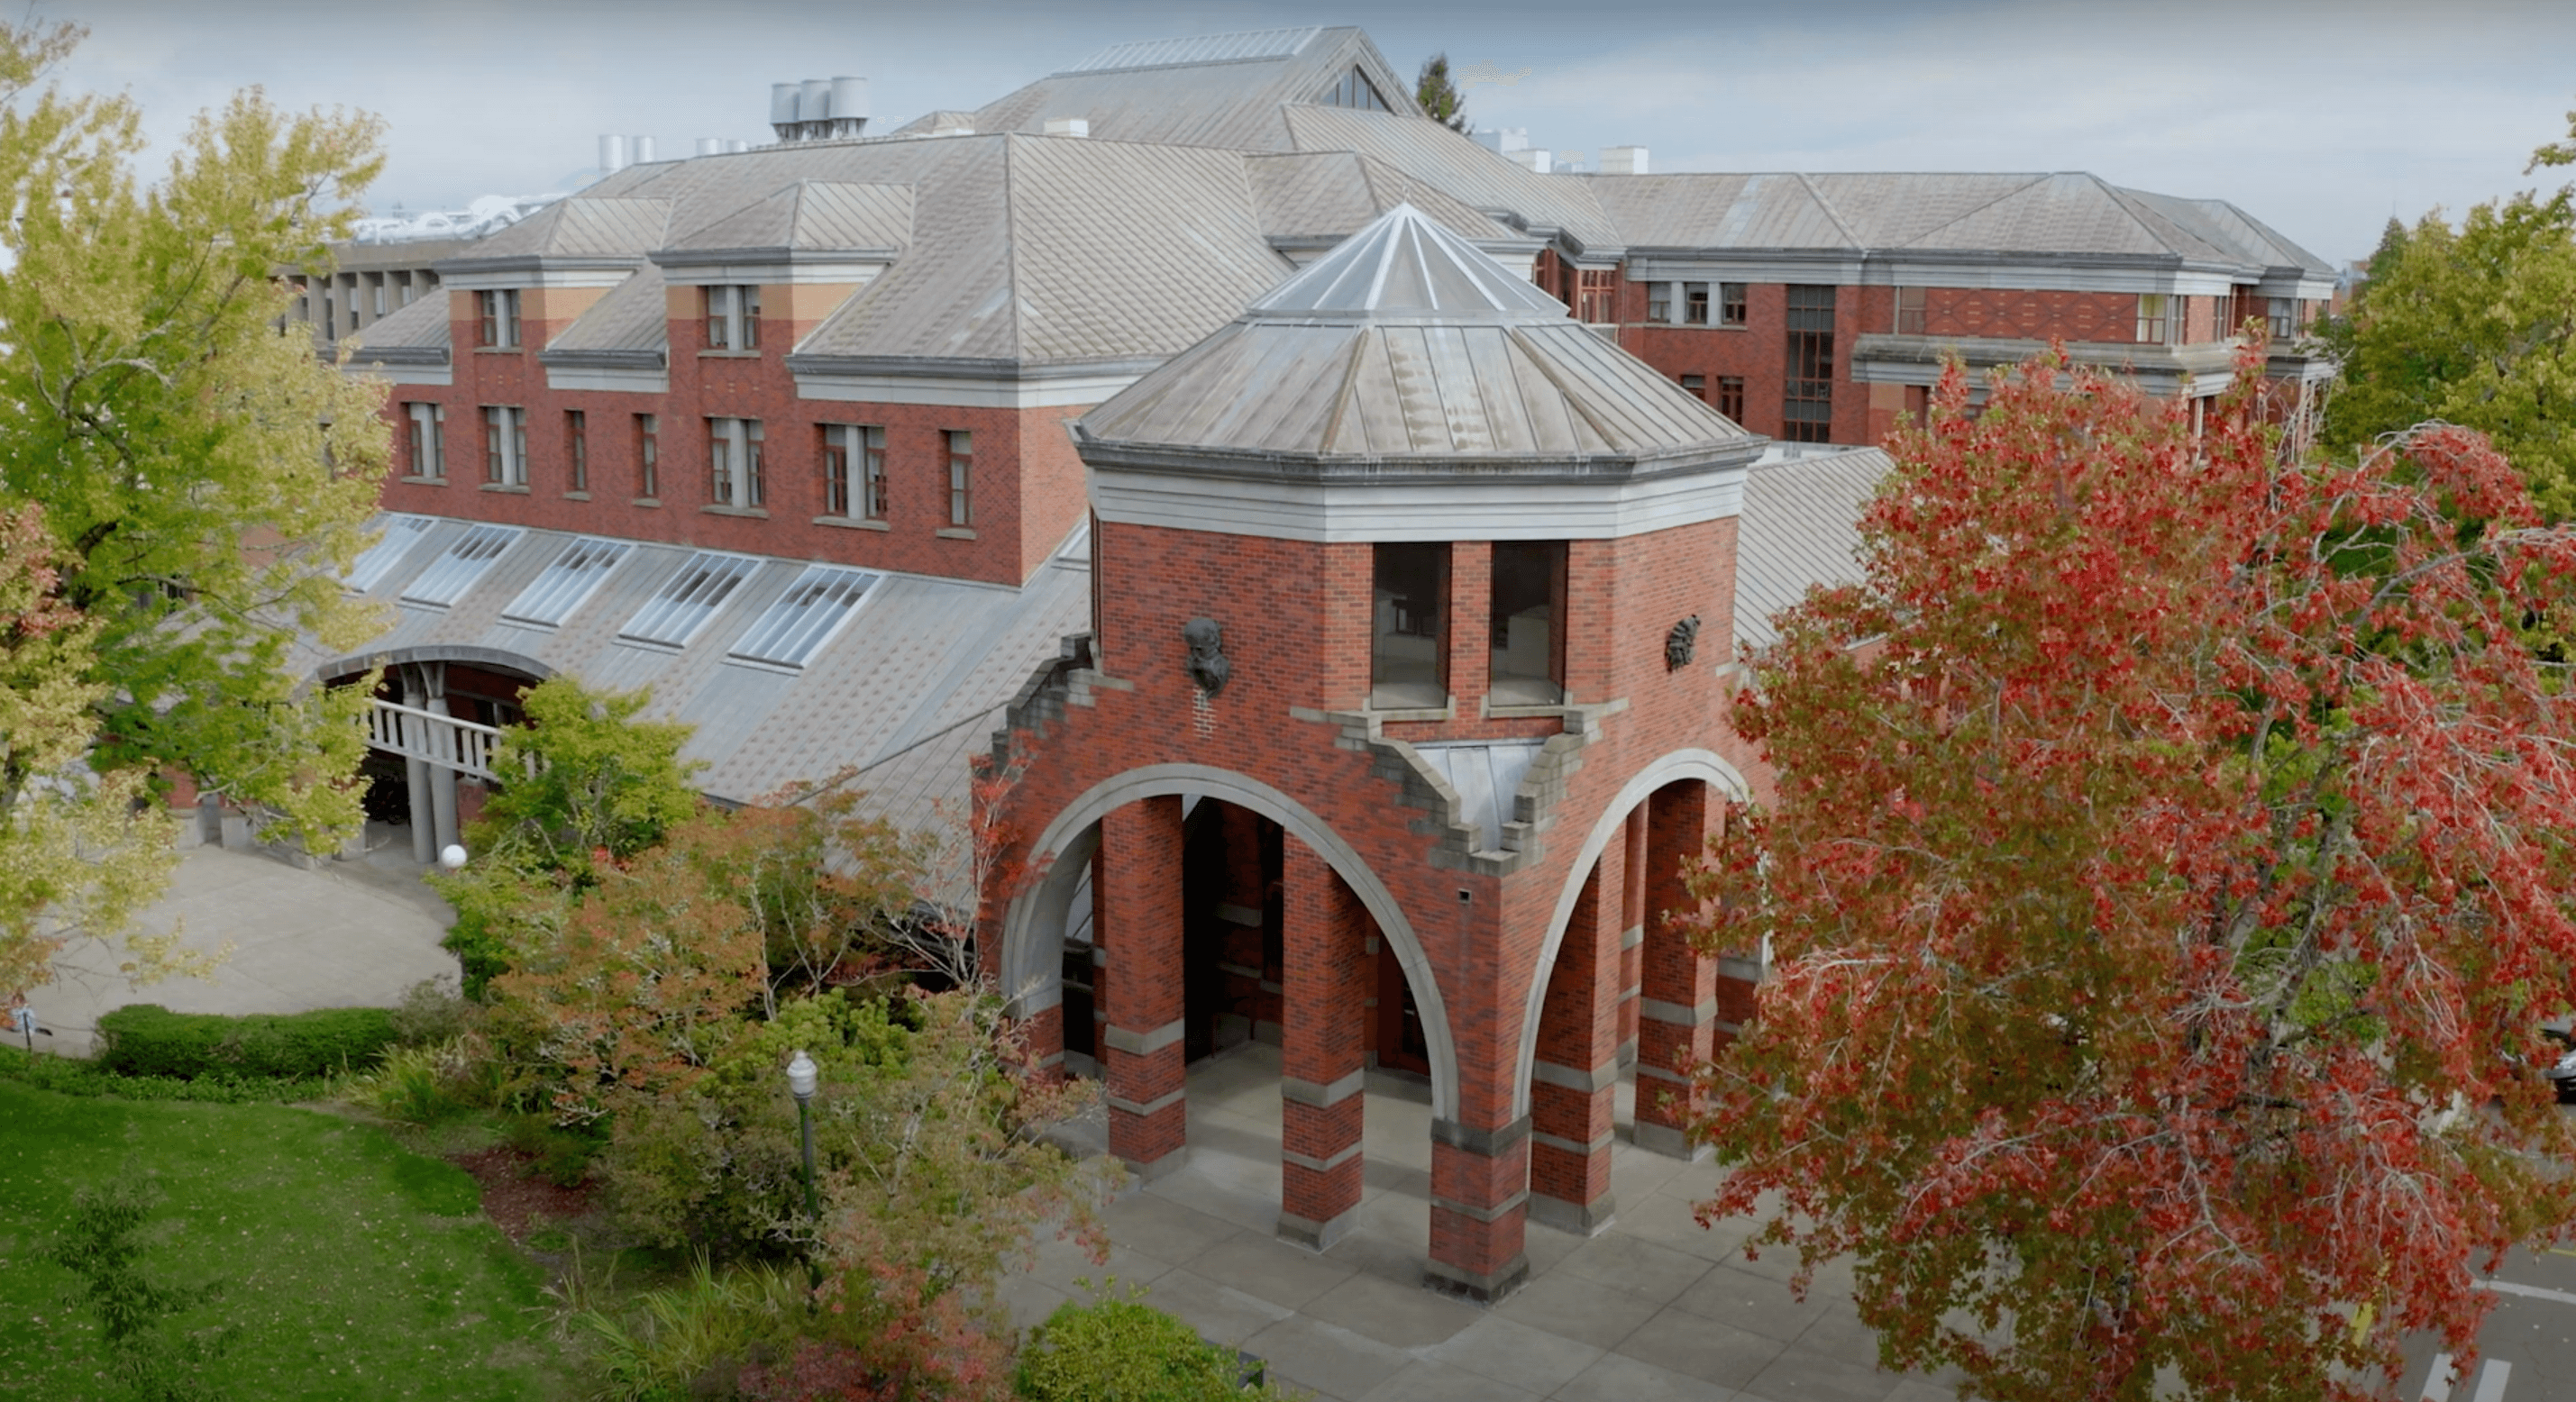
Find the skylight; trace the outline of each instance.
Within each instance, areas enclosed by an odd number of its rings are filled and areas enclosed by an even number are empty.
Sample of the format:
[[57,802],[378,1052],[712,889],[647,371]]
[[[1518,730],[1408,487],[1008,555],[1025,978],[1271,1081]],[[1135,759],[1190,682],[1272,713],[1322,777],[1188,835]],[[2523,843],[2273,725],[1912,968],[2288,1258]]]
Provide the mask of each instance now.
[[878,576],[852,569],[813,564],[776,600],[730,652],[733,658],[785,667],[803,667],[851,614]]
[[501,554],[525,532],[520,528],[496,525],[480,525],[470,528],[449,545],[400,596],[403,602],[445,608],[459,600]]
[[672,648],[682,647],[704,625],[759,563],[753,558],[701,551],[691,556],[619,632],[622,639]]
[[381,582],[406,556],[433,522],[429,517],[394,515],[384,520],[382,538],[357,556],[343,576],[344,587],[356,592],[367,592]]
[[589,598],[610,571],[630,552],[629,543],[582,537],[569,542],[555,560],[502,611],[502,617],[511,621],[551,627],[560,625]]

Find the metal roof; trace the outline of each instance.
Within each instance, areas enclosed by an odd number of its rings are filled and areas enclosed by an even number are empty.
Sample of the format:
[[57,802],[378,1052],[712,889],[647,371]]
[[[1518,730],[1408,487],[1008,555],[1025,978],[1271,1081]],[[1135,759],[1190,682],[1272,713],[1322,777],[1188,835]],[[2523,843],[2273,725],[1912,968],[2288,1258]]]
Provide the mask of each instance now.
[[1117,44],[1061,71],[1070,74],[1166,66],[1210,64],[1286,58],[1298,54],[1323,31],[1321,26],[1239,32]]
[[1884,450],[1869,448],[1758,461],[1747,476],[1738,524],[1734,627],[1739,650],[1766,647],[1778,638],[1770,620],[1779,612],[1801,601],[1812,588],[1857,583],[1864,577],[1858,554],[1860,517],[1893,464]]
[[912,242],[914,193],[910,184],[869,183],[807,179],[797,181],[748,206],[671,241],[674,250],[774,249],[895,251]]
[[462,255],[463,262],[515,256],[595,257],[631,255],[664,239],[673,210],[670,201],[653,198],[629,198],[584,194],[556,201],[522,221],[466,247]]
[[1282,284],[1252,301],[1246,314],[1255,318],[1321,314],[1352,314],[1382,318],[1415,314],[1447,318],[1494,313],[1520,320],[1563,321],[1567,307],[1408,204],[1399,204]]

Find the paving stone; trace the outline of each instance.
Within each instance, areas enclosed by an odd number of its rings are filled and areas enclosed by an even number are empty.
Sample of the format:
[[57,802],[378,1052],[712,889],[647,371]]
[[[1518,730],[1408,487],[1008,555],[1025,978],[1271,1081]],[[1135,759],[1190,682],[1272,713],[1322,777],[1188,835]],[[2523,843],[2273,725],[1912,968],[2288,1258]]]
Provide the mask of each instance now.
[[1432,1360],[1414,1359],[1362,1397],[1361,1402],[1535,1402],[1537,1394],[1503,1384],[1494,1379]]
[[1750,1381],[1748,1389],[1773,1402],[1885,1402],[1906,1376],[1876,1369],[1874,1349],[1855,1358],[1825,1353],[1801,1344],[1793,1345]]
[[1950,1388],[1920,1377],[1908,1377],[1899,1383],[1883,1402],[1956,1402],[1957,1394]]
[[1662,1301],[1634,1294],[1607,1283],[1558,1272],[1537,1279],[1495,1307],[1501,1315],[1607,1350],[1613,1348],[1662,1309]]
[[1428,1350],[1427,1355],[1471,1371],[1542,1394],[1553,1392],[1604,1356],[1605,1350],[1490,1312],[1442,1344]]
[[1302,1315],[1341,1326],[1394,1347],[1413,1349],[1427,1348],[1446,1342],[1485,1316],[1482,1310],[1430,1290],[1417,1283],[1408,1287],[1371,1274],[1359,1274],[1342,1281],[1299,1307]]
[[1730,1264],[1719,1264],[1675,1299],[1674,1305],[1698,1315],[1787,1343],[1795,1341],[1828,1312],[1832,1302],[1813,1291],[1804,1302],[1794,1299],[1785,1283],[1743,1271]]
[[1775,1362],[1791,1345],[1672,1307],[1666,1309],[1636,1329],[1612,1351],[1688,1376],[1732,1389],[1745,1387]]
[[1145,1191],[1124,1196],[1102,1214],[1114,1242],[1160,1261],[1177,1265],[1198,1255],[1217,1242],[1240,1233],[1241,1227]]
[[1187,1263],[1188,1270],[1215,1282],[1292,1309],[1302,1307],[1335,1286],[1353,1278],[1356,1268],[1272,1238],[1259,1238],[1246,1235],[1222,1240]]
[[1563,1259],[1556,1269],[1581,1277],[1603,1281],[1625,1290],[1668,1303],[1716,1267],[1705,1259],[1625,1233],[1608,1232],[1590,1239]]
[[1064,1239],[1043,1239],[1036,1245],[1033,1261],[1024,1275],[1068,1295],[1082,1293],[1086,1280],[1091,1288],[1106,1288],[1112,1280],[1121,1285],[1145,1285],[1171,1270],[1174,1265],[1113,1240],[1106,1263],[1094,1262],[1079,1243]]
[[1232,1347],[1293,1314],[1288,1308],[1238,1291],[1186,1270],[1174,1270],[1157,1279],[1147,1292],[1146,1302],[1189,1323],[1203,1338]]
[[1559,1402],[1738,1402],[1738,1394],[1722,1386],[1691,1377],[1632,1358],[1614,1354],[1601,1359],[1551,1395]]
[[1269,1362],[1272,1379],[1312,1389],[1336,1398],[1355,1400],[1364,1397],[1411,1361],[1405,1353],[1340,1327],[1295,1315],[1265,1329],[1244,1343],[1243,1348]]
[[1838,1296],[1822,1290],[1810,1290],[1809,1302],[1823,1307],[1817,1319],[1794,1340],[1806,1350],[1827,1355],[1873,1361],[1878,1358],[1876,1333],[1859,1319],[1847,1296]]
[[1004,1278],[997,1287],[996,1294],[1008,1312],[1014,1327],[1027,1330],[1044,1321],[1057,1308],[1072,1298],[1067,1292],[1055,1288],[1027,1275],[1015,1275]]
[[1690,1199],[1659,1192],[1637,1199],[1620,1198],[1618,1217],[1610,1231],[1640,1238],[1716,1263],[1730,1259],[1754,1227],[1746,1218],[1721,1219],[1712,1227],[1702,1228],[1695,1219]]
[[1148,1186],[1142,1195],[1174,1203],[1253,1235],[1268,1236],[1275,1232],[1279,1210],[1279,1196],[1275,1189],[1267,1195],[1254,1195],[1217,1183],[1190,1165]]

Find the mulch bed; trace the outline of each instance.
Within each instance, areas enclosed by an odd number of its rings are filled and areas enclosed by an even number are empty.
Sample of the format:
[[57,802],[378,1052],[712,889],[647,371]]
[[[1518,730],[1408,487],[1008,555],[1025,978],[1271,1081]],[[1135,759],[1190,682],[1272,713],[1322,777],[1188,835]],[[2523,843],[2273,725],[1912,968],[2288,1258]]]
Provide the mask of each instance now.
[[501,1145],[474,1153],[454,1156],[449,1160],[473,1176],[481,1186],[483,1211],[512,1241],[524,1245],[533,1233],[549,1224],[584,1217],[593,1207],[590,1187],[563,1188],[530,1172],[533,1156]]

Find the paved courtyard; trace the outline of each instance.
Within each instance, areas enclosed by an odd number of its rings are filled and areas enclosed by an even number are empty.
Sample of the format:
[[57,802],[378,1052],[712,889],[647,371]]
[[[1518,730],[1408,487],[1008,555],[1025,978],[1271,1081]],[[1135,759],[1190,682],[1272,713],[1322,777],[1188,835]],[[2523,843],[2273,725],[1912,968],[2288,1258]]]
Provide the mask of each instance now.
[[1114,1251],[1101,1268],[1065,1242],[1045,1245],[1034,1270],[1007,1283],[1004,1294],[1024,1326],[1080,1293],[1079,1278],[1144,1287],[1147,1301],[1188,1321],[1205,1336],[1267,1359],[1274,1377],[1338,1402],[1553,1399],[1645,1402],[1943,1402],[1954,1394],[1938,1381],[1878,1371],[1874,1339],[1852,1311],[1846,1267],[1822,1270],[1806,1301],[1793,1301],[1786,1284],[1793,1262],[1781,1252],[1748,1261],[1738,1247],[1752,1225],[1744,1218],[1701,1229],[1689,1205],[1712,1190],[1718,1172],[1619,1144],[1614,1152],[1615,1225],[1589,1240],[1536,1225],[1527,1228],[1531,1283],[1490,1310],[1430,1292],[1420,1286],[1428,1230],[1430,1117],[1427,1091],[1373,1074],[1366,1103],[1367,1186],[1357,1229],[1322,1255],[1278,1241],[1280,1110],[1277,1049],[1255,1043],[1201,1063],[1188,1080],[1190,1162],[1153,1184],[1128,1190],[1107,1214]]
[[97,947],[73,947],[67,973],[55,983],[28,992],[41,1024],[56,1031],[38,1047],[67,1055],[87,1055],[98,1015],[128,1003],[152,1002],[183,1012],[284,1013],[323,1007],[393,1005],[409,986],[436,976],[455,976],[455,960],[438,946],[454,915],[425,883],[398,831],[370,823],[368,856],[358,860],[324,860],[307,872],[260,848],[237,850],[210,844],[186,849],[164,898],[142,916],[141,929],[165,933],[177,921],[187,947],[210,953],[229,943],[233,951],[211,980],[175,978],[141,989],[130,989]]

